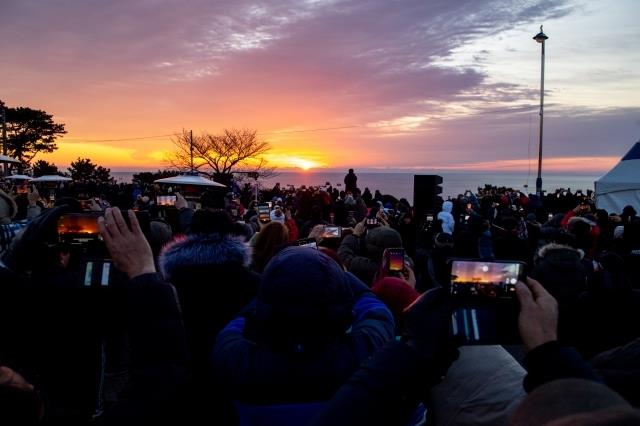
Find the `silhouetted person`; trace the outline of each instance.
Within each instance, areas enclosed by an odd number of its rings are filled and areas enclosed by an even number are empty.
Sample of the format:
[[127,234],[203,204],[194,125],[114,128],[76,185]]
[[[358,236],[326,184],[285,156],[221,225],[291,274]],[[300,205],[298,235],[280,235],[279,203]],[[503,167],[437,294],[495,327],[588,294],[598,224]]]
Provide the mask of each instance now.
[[345,187],[345,191],[348,192],[354,193],[357,188],[357,177],[355,174],[353,169],[349,169],[348,173],[345,177],[344,179]]

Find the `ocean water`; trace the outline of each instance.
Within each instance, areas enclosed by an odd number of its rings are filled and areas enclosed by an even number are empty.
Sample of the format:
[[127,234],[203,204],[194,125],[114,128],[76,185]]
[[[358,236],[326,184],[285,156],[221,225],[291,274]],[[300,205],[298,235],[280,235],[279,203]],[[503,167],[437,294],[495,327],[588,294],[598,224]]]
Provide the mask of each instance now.
[[[479,186],[482,187],[487,184],[510,187],[527,193],[535,192],[535,175],[529,176],[525,173],[440,172],[430,172],[443,177],[443,198],[449,196],[453,197],[463,193],[468,189],[475,192]],[[405,198],[412,203],[413,197],[413,176],[417,173],[397,172],[360,172],[356,171],[358,187],[362,189],[368,187],[372,193],[378,188],[383,194],[390,194],[400,198]],[[340,189],[344,187],[343,180],[346,172],[321,172],[317,171],[299,172],[291,172],[287,171],[267,179],[259,179],[260,188],[271,188],[278,182],[282,188],[292,185],[298,187],[302,185],[311,186],[324,185],[328,183]],[[543,190],[552,191],[559,188],[569,188],[573,191],[580,189],[585,191],[594,189],[594,182],[600,177],[595,175],[557,174],[543,175]],[[134,171],[111,172],[114,178],[121,182],[131,182]]]

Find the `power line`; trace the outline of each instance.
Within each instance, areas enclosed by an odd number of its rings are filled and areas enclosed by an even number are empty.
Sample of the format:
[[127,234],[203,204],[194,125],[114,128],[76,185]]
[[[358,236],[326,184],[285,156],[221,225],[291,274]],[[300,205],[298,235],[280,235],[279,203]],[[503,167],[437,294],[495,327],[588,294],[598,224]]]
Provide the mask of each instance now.
[[[326,131],[351,129],[356,128],[366,128],[375,130],[378,129],[398,127],[402,127],[408,125],[405,123],[398,123],[396,124],[388,124],[376,126],[352,125],[343,126],[295,130],[283,131],[274,131],[263,133],[265,135],[280,135],[285,134],[308,133]],[[176,132],[159,135],[113,139],[93,139],[71,138],[63,138],[60,142],[120,142],[161,138],[173,136],[178,136],[181,134]],[[516,108],[506,108],[504,109],[486,111],[478,111],[474,113],[469,113],[461,115],[454,115],[455,118],[461,118],[486,114],[491,114],[507,112],[527,112]]]

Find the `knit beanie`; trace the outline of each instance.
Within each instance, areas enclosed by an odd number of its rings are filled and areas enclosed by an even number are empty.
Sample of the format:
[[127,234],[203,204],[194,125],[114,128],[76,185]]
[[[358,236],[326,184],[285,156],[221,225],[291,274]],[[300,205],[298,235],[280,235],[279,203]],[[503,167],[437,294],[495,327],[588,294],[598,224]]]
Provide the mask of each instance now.
[[394,229],[387,227],[378,227],[368,230],[365,239],[365,244],[367,256],[372,260],[377,261],[381,261],[384,250],[388,248],[395,248],[402,247],[402,239],[400,234]]

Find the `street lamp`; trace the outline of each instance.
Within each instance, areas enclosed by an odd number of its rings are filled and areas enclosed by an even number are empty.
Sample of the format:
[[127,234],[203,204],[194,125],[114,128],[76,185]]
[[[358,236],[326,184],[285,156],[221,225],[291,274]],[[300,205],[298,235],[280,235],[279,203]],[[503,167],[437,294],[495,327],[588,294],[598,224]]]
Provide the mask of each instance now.
[[543,129],[544,101],[544,75],[545,53],[545,42],[548,38],[542,30],[543,28],[541,24],[540,28],[540,32],[533,37],[535,41],[541,44],[541,78],[540,101],[540,107],[539,114],[540,118],[539,141],[538,166],[538,172],[536,182],[536,195],[542,197],[542,175],[541,177],[542,162]]

